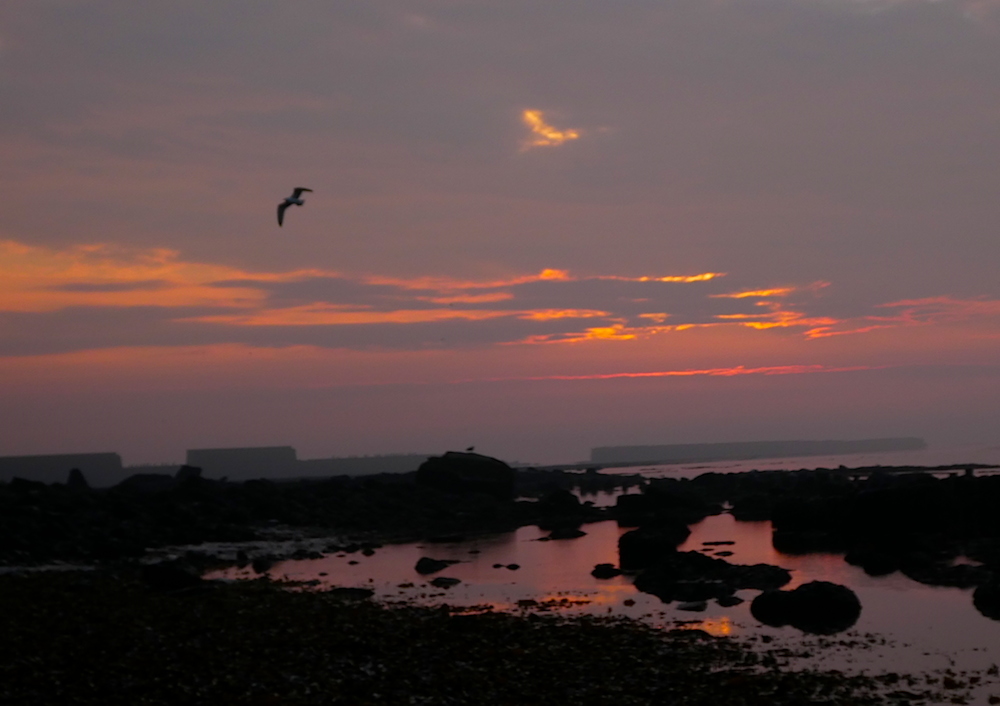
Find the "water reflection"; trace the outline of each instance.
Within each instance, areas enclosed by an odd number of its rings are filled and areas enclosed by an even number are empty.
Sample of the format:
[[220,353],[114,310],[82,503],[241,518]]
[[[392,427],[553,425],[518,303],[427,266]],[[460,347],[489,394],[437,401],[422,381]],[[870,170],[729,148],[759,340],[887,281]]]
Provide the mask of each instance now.
[[[789,627],[777,628],[761,625],[750,615],[750,603],[760,592],[751,589],[736,592],[745,603],[727,608],[710,601],[703,612],[693,614],[636,591],[628,575],[600,581],[589,574],[597,563],[618,564],[617,541],[623,531],[613,521],[585,525],[586,536],[573,540],[537,541],[548,533],[528,526],[511,533],[474,538],[460,543],[387,545],[368,557],[358,553],[308,560],[280,562],[268,571],[270,578],[317,582],[318,587],[347,586],[371,588],[379,600],[525,611],[544,610],[570,614],[618,615],[641,619],[656,626],[696,628],[717,635],[801,640],[801,634]],[[789,569],[793,577],[788,590],[816,579],[850,586],[860,600],[864,611],[849,635],[879,634],[891,637],[890,645],[863,653],[848,648],[827,657],[829,668],[846,668],[861,664],[874,669],[897,670],[944,669],[954,661],[969,669],[985,669],[1000,661],[995,652],[1000,644],[1000,622],[985,619],[973,605],[971,590],[921,585],[899,574],[875,578],[833,554],[784,555],[773,549],[769,522],[737,522],[729,515],[718,515],[696,524],[681,549],[701,551],[712,557],[728,551],[727,561],[740,564],[769,563]],[[459,561],[435,575],[422,576],[414,569],[419,558],[424,557]],[[438,575],[457,578],[462,582],[450,589],[437,589],[428,582]],[[233,578],[255,578],[252,569],[232,569],[215,575]],[[521,566],[516,570],[505,568],[511,563]]]

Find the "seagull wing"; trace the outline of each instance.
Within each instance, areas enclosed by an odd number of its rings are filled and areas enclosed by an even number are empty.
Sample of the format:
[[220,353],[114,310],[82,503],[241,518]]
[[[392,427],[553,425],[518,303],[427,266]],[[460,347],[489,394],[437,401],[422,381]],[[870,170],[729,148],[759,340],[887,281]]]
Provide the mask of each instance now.
[[312,192],[313,190],[308,188],[300,187],[295,187],[293,194],[293,198],[299,198],[303,192]]
[[279,226],[281,226],[283,222],[283,218],[285,210],[289,207],[289,203],[283,202],[278,205],[277,210],[277,217]]

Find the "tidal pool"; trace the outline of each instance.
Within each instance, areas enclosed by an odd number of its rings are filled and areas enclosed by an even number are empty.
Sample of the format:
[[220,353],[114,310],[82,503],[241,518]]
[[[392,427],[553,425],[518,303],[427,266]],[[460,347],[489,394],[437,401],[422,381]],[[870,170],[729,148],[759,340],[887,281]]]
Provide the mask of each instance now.
[[[531,525],[513,532],[452,543],[413,543],[384,546],[368,557],[359,552],[326,556],[322,559],[282,561],[268,571],[270,579],[317,582],[317,588],[339,586],[371,588],[379,601],[516,611],[557,611],[562,614],[592,613],[628,616],[663,626],[698,628],[716,635],[724,635],[788,647],[790,660],[797,665],[879,673],[895,671],[941,673],[975,670],[980,673],[982,702],[1000,689],[989,671],[1000,662],[1000,624],[979,614],[973,606],[971,590],[924,586],[898,574],[874,579],[834,554],[785,555],[772,548],[770,522],[738,522],[725,513],[691,526],[692,534],[679,549],[730,553],[725,560],[740,564],[771,563],[790,569],[793,579],[788,588],[816,579],[845,584],[856,592],[863,606],[860,618],[851,630],[832,637],[807,636],[790,627],[774,628],[761,625],[750,615],[749,606],[757,590],[739,591],[743,604],[726,608],[711,602],[704,612],[687,612],[635,590],[628,575],[600,581],[589,574],[597,563],[617,563],[617,539],[625,530],[610,521],[585,525],[586,536],[571,540],[540,541],[547,533]],[[457,561],[442,571],[422,577],[414,568],[421,556]],[[216,578],[253,578],[258,576],[249,568],[216,572]],[[442,590],[428,583],[437,576],[455,577],[461,583]],[[705,545],[728,540],[732,545]]]

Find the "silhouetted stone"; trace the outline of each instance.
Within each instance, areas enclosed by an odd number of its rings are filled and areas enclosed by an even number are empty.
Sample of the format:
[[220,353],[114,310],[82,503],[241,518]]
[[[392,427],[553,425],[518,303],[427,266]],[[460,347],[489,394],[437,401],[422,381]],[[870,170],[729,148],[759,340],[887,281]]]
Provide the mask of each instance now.
[[548,536],[542,539],[555,540],[560,540],[575,539],[586,535],[586,532],[576,527],[557,527],[552,530]]
[[602,563],[595,566],[591,573],[592,576],[599,579],[608,579],[613,578],[622,574],[622,571],[610,563]]
[[502,500],[513,498],[515,471],[504,462],[494,458],[474,453],[448,451],[442,456],[428,458],[417,470],[416,480],[418,484],[453,493],[483,493]]
[[771,590],[763,592],[753,600],[750,607],[751,613],[759,622],[772,627],[782,627],[789,624],[795,611],[793,607],[794,601],[790,591]]
[[859,566],[870,576],[882,576],[891,574],[900,569],[900,558],[887,551],[868,548],[859,548],[846,553],[844,558],[846,562],[852,565]]
[[644,568],[657,561],[665,555],[675,552],[677,547],[691,534],[689,528],[678,520],[653,527],[636,529],[622,534],[618,542],[620,567],[625,570]]
[[982,615],[993,620],[1000,620],[1000,577],[995,576],[977,587],[973,594],[973,602],[975,607]]
[[334,587],[327,591],[326,594],[344,600],[363,600],[371,598],[374,594],[374,589],[348,587]]
[[251,566],[254,572],[261,574],[265,573],[273,567],[274,563],[273,558],[265,556],[257,557],[252,560]]
[[717,603],[723,607],[732,607],[743,603],[744,599],[734,595],[728,596],[723,596],[716,599]]
[[192,479],[200,479],[202,474],[202,468],[196,466],[182,465],[178,470],[174,476],[177,481],[181,482]]
[[443,588],[447,589],[461,583],[460,579],[449,577],[439,576],[429,582],[432,585],[439,588]]
[[139,494],[146,494],[159,493],[172,489],[176,485],[176,481],[172,476],[165,474],[133,474],[123,480],[115,486],[115,489],[132,492]]
[[457,560],[440,560],[427,557],[421,557],[417,562],[415,566],[415,570],[422,575],[432,574],[442,570],[453,564],[458,563]]
[[77,468],[74,468],[69,471],[67,482],[67,487],[74,490],[89,490],[90,486],[81,470]]
[[992,577],[992,573],[985,567],[963,564],[951,565],[941,562],[928,561],[930,562],[904,562],[902,572],[909,578],[925,585],[942,586],[950,586],[962,588],[968,588],[982,584]]
[[767,591],[758,596],[751,605],[751,614],[762,623],[776,627],[790,625],[804,632],[815,634],[833,634],[848,629],[856,623],[861,613],[861,605],[855,593],[845,586],[823,581],[814,581],[802,585],[791,591]]
[[693,551],[689,552],[675,552],[663,558],[643,571],[635,580],[635,586],[638,590],[655,595],[665,602],[676,600],[685,601],[705,600],[730,596],[737,590],[753,588],[761,590],[774,589],[786,584],[791,580],[790,572],[779,567],[764,564],[752,565],[737,565]]
[[537,509],[542,513],[548,515],[571,515],[578,514],[581,509],[581,503],[578,497],[572,491],[565,489],[557,489],[550,492],[541,498],[537,504]]

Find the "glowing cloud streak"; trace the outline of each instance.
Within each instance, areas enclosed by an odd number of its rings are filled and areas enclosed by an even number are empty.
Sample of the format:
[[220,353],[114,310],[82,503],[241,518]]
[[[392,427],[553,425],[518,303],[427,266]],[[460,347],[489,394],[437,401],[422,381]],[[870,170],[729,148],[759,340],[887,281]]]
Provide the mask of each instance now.
[[580,135],[579,131],[572,129],[560,130],[545,122],[543,112],[539,110],[524,110],[522,114],[522,120],[531,130],[532,136],[527,139],[522,147],[522,151],[536,147],[553,146],[560,145],[568,141],[578,139]]
[[837,367],[816,364],[810,365],[769,366],[748,368],[743,365],[725,368],[691,369],[639,372],[628,372],[576,375],[552,375],[503,378],[488,378],[485,382],[520,381],[578,381],[624,379],[709,376],[710,377],[730,377],[750,375],[762,375],[766,376],[827,373],[852,372],[884,369],[889,366],[849,366]]

